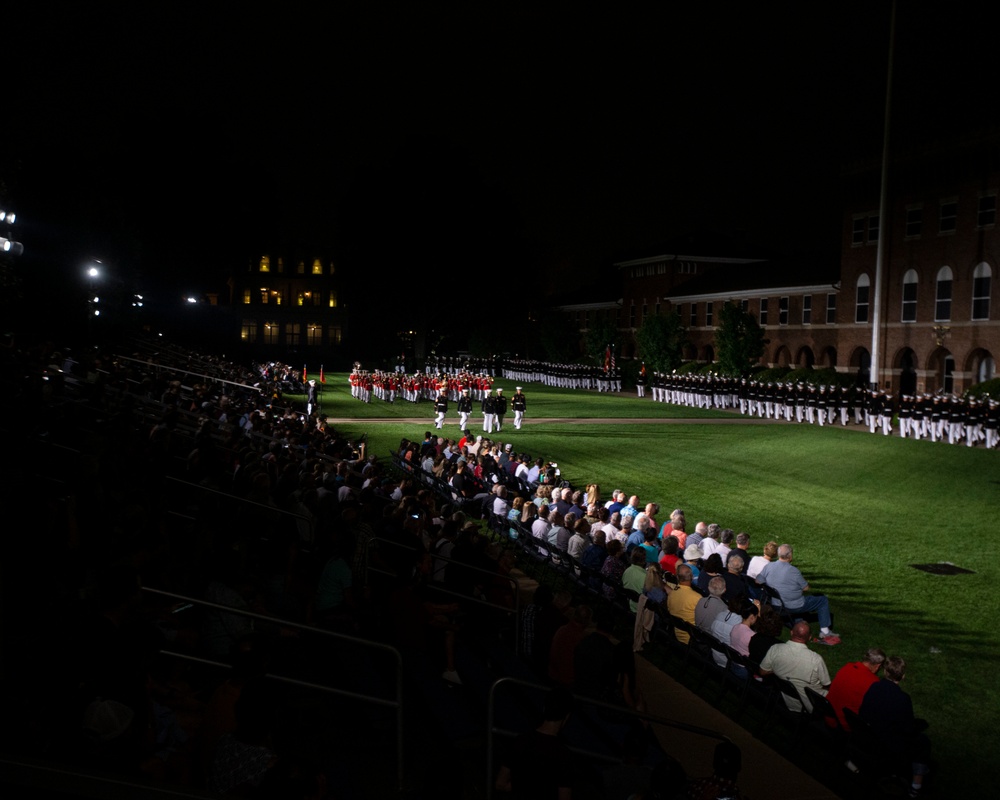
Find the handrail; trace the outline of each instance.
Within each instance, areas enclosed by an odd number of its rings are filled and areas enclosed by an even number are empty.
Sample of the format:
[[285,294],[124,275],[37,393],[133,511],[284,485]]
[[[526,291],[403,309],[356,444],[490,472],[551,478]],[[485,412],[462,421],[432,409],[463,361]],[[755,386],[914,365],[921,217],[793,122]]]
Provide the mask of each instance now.
[[315,542],[315,521],[304,515],[282,509],[276,506],[270,506],[266,504],[244,498],[234,494],[210,487],[190,482],[170,475],[165,475],[166,480],[203,492],[215,494],[240,504],[258,507],[267,511],[296,520],[302,520],[308,525],[310,537],[310,544]]
[[[514,609],[469,595],[462,594],[446,588],[435,582],[430,584],[429,588],[441,593],[457,597],[464,601],[469,601],[475,604],[490,607],[514,615],[514,631],[515,653],[520,653],[520,596],[519,585],[516,579],[509,576],[504,576],[479,567],[472,566],[448,557],[427,553],[433,559],[440,559],[448,563],[458,564],[461,568],[483,573],[493,578],[502,577],[511,584],[515,603]],[[373,542],[387,544],[401,548],[407,548],[404,544],[380,537],[371,537],[364,544],[364,562],[366,572],[373,571],[383,574],[392,574],[385,570],[370,564],[370,547]]]
[[[314,633],[366,647],[384,651],[395,659],[395,700],[388,700],[367,695],[318,685],[287,678],[282,679],[307,687],[320,689],[344,696],[348,696],[370,704],[393,707],[396,711],[397,786],[400,792],[404,787],[403,772],[404,766],[402,697],[403,699],[403,664],[401,652],[390,645],[279,618],[215,603],[150,587],[142,586],[142,591],[155,595],[169,598],[198,606],[210,608],[241,616],[257,619],[281,626]],[[216,663],[204,659],[205,663]]]
[[[488,697],[488,710],[486,755],[487,767],[487,800],[493,797],[495,776],[494,771],[493,741],[494,733],[498,733],[508,736],[517,736],[520,732],[498,729],[495,724],[495,711],[497,691],[501,684],[517,684],[527,688],[549,692],[554,688],[518,678],[508,676],[497,679],[490,687]],[[721,732],[658,716],[637,711],[628,707],[602,702],[582,695],[574,694],[574,702],[588,705],[597,708],[612,711],[619,714],[685,731],[720,741],[732,741]],[[569,748],[574,752],[590,756],[607,758],[605,754],[594,753],[577,748]]]

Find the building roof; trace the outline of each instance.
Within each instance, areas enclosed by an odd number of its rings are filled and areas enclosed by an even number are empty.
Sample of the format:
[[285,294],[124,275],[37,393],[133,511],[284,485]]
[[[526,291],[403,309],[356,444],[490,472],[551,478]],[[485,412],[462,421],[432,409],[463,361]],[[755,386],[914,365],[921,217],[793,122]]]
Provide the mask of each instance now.
[[811,289],[828,291],[839,287],[839,265],[834,259],[827,263],[820,261],[807,261],[801,258],[789,258],[737,263],[721,263],[709,268],[667,293],[666,298],[674,302],[682,302],[697,299],[712,299],[754,294],[804,293]]

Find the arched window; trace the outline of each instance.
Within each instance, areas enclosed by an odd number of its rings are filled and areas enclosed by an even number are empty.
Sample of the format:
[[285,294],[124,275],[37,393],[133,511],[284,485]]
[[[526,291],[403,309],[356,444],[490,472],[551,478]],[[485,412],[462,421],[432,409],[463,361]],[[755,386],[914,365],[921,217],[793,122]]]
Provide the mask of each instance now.
[[936,282],[936,290],[935,321],[951,321],[952,290],[953,274],[949,267],[945,266],[938,271]]
[[910,269],[905,274],[903,278],[902,308],[901,319],[902,322],[916,322],[917,316],[917,299],[918,277],[916,270]]
[[981,263],[976,266],[973,275],[972,320],[988,320],[990,317],[991,267],[985,263]]
[[870,293],[870,280],[868,274],[864,273],[858,278],[857,284],[856,303],[856,323],[866,323],[869,321]]
[[259,265],[259,272],[266,273],[270,271],[270,260],[268,256],[265,256],[261,258]]

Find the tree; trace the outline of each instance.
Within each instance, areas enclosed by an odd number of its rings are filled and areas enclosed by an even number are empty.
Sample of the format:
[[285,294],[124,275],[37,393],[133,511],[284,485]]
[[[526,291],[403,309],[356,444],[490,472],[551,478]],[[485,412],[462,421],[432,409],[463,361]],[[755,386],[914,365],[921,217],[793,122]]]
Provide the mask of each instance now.
[[719,323],[715,338],[719,372],[725,375],[739,377],[747,375],[763,354],[767,341],[764,330],[750,312],[743,310],[738,302],[731,302],[724,305],[719,315]]
[[635,335],[640,357],[646,363],[647,367],[660,372],[670,372],[680,366],[682,359],[682,350],[686,340],[686,330],[683,325],[678,311],[674,310],[668,313],[657,315],[646,315]]
[[603,366],[605,355],[608,345],[618,349],[618,331],[613,319],[603,318],[593,322],[588,328],[585,339],[586,354],[599,366]]

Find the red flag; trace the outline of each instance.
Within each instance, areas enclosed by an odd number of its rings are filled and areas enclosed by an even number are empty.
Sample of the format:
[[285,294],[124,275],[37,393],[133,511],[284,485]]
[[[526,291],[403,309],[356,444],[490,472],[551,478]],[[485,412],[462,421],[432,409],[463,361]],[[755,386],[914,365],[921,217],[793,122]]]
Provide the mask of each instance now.
[[610,344],[606,348],[604,363],[604,372],[608,372],[610,364],[611,357],[611,353]]
[[646,374],[646,369],[645,364],[646,363],[642,362],[640,373],[643,376],[647,375]]
[[303,369],[302,378],[302,382],[305,383],[308,381],[307,369],[305,365],[304,365]]
[[612,348],[611,353],[610,364],[612,372],[615,368],[615,360],[614,351]]
[[321,384],[325,384],[325,378],[323,365],[321,364],[320,372],[319,375],[320,375],[319,380]]

